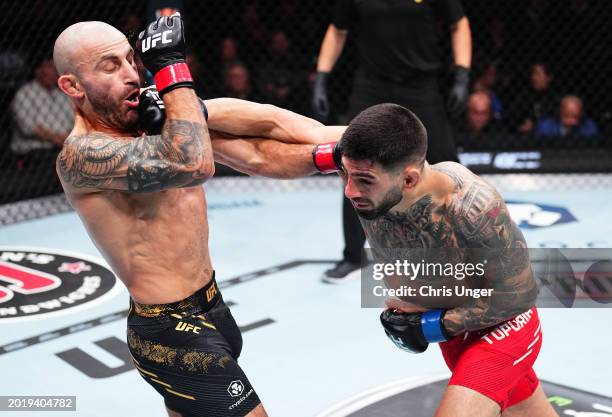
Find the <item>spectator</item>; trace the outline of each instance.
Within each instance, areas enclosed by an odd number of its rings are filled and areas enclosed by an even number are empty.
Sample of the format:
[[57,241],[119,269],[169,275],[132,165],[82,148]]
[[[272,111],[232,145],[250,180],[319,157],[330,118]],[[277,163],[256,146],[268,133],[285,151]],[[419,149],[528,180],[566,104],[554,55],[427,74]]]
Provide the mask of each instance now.
[[289,39],[286,34],[282,31],[276,31],[271,34],[270,51],[270,58],[275,61],[279,61],[285,66],[290,66],[292,57],[291,54],[291,44]]
[[471,94],[468,100],[468,105],[466,117],[466,131],[473,135],[479,135],[485,132],[490,125],[492,117],[492,100],[485,92],[476,92]]
[[518,124],[517,131],[523,134],[527,134],[532,132],[535,126],[536,121],[542,119],[553,116],[556,111],[556,107],[560,97],[552,87],[552,83],[554,78],[547,64],[539,62],[532,64],[530,75],[530,88],[526,91],[518,96],[518,101],[514,107],[517,113],[516,116]]
[[226,37],[221,40],[219,47],[219,61],[223,69],[233,64],[237,63],[241,61],[239,57],[237,44],[236,40],[232,37]]
[[583,115],[583,101],[579,97],[572,95],[568,95],[561,100],[559,112],[559,117],[550,117],[539,120],[536,126],[536,136],[541,136],[548,137],[552,136],[571,137],[593,137],[599,134],[598,128],[594,120]]
[[189,67],[194,77],[196,84],[196,93],[202,98],[208,99],[223,96],[225,89],[225,79],[227,70],[236,64],[243,65],[238,50],[238,42],[233,36],[224,36],[216,46],[215,53],[210,55],[207,60],[200,59],[200,56],[189,52],[187,58]]
[[60,148],[73,126],[73,116],[70,99],[57,88],[57,80],[58,76],[52,58],[44,58],[37,65],[34,71],[34,79],[21,87],[16,93],[10,105],[13,122],[12,136],[10,146],[16,157],[17,167],[20,173],[17,187],[20,198],[26,198],[62,192],[61,186],[55,171],[55,161]]
[[268,49],[269,49],[267,58],[263,64],[258,67],[259,71],[258,76],[258,90],[262,92],[264,100],[269,103],[295,111],[300,112],[308,110],[299,104],[306,102],[306,91],[299,88],[304,84],[306,75],[304,70],[305,66],[300,58],[293,53],[290,39],[285,32],[278,30],[272,33]]
[[21,53],[10,51],[0,51],[0,169],[7,167],[12,167],[14,163],[10,149],[10,145],[12,133],[13,118],[10,110],[11,100],[19,87],[27,80],[28,70],[28,65],[26,60]]
[[492,116],[495,120],[501,120],[503,115],[503,106],[502,101],[498,93],[499,83],[499,78],[498,64],[495,62],[489,62],[484,64],[478,73],[473,85],[473,90],[476,92],[482,92],[489,96],[491,102]]
[[16,155],[24,157],[29,154],[39,150],[49,150],[55,147],[60,147],[72,128],[73,124],[73,118],[70,101],[57,87],[57,80],[58,76],[52,58],[45,58],[39,62],[34,71],[34,79],[20,88],[17,92],[11,104],[14,126],[11,148]]
[[249,70],[242,63],[234,63],[225,69],[223,74],[225,91],[222,96],[236,98],[247,100],[253,100],[252,95]]
[[[482,91],[478,91],[471,94],[468,99],[467,110],[465,119],[459,129],[458,136],[458,142],[464,145],[471,142],[481,140],[486,135],[501,132],[500,125],[492,116],[493,110],[491,97],[486,93]],[[487,138],[487,140],[495,138]]]

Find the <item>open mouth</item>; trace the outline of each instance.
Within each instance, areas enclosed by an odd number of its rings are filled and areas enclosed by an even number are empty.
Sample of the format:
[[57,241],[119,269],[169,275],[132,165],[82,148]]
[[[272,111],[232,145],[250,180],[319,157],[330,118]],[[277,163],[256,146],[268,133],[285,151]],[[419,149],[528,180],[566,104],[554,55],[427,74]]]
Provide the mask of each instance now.
[[359,209],[363,209],[369,206],[367,202],[360,202],[353,200],[351,200],[352,203],[355,208]]
[[139,93],[136,89],[133,93],[126,97],[125,101],[130,108],[137,108],[139,104]]

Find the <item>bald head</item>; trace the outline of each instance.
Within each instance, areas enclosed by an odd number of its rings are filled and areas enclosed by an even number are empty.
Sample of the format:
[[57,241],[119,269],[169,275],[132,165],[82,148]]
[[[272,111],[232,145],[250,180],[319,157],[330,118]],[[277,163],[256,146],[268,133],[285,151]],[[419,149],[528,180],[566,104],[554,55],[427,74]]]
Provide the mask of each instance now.
[[578,126],[582,117],[583,107],[583,101],[578,97],[574,95],[569,95],[562,98],[560,105],[560,119],[563,126],[570,128]]
[[57,38],[54,49],[54,57],[59,75],[57,83],[61,91],[72,99],[75,111],[80,113],[94,126],[114,129],[123,133],[133,131],[138,119],[138,114],[134,106],[133,97],[137,94],[140,83],[140,76],[136,65],[134,51],[127,39],[119,30],[103,22],[89,21],[74,24],[65,29]]
[[583,104],[583,102],[581,98],[577,96],[573,95],[567,95],[562,98],[561,103],[561,107],[576,109],[578,109],[582,110]]
[[488,94],[481,92],[475,92],[470,95],[468,101],[468,110],[466,115],[467,119],[467,126],[470,131],[474,133],[478,133],[483,129],[484,129],[491,119],[491,114],[492,110],[491,105],[491,100]]
[[105,44],[116,44],[122,42],[127,43],[127,40],[121,32],[112,26],[106,23],[98,21],[88,21],[74,24],[65,29],[58,37],[55,43],[53,57],[57,70],[60,75],[72,73],[77,74],[79,65],[88,61],[93,50]]
[[469,96],[468,103],[468,107],[477,111],[485,111],[490,108],[491,104],[491,100],[489,95],[482,91],[478,91],[473,93]]

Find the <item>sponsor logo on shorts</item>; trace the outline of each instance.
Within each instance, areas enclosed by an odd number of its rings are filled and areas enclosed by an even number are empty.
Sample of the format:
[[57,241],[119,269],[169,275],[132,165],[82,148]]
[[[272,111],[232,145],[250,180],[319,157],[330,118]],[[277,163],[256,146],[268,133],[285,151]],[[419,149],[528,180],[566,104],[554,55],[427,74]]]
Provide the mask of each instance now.
[[508,336],[513,332],[517,332],[519,331],[528,324],[533,314],[533,310],[529,310],[524,313],[520,314],[513,319],[505,322],[497,326],[495,329],[480,338],[486,340],[489,344],[493,344],[495,340],[496,341],[502,340]]
[[214,282],[213,284],[206,292],[206,296],[207,302],[210,302],[213,298],[218,292],[217,286]]
[[228,407],[228,410],[232,410],[237,407],[243,402],[251,395],[254,393],[253,389],[251,388],[247,393],[235,402]]
[[251,387],[247,393],[243,395],[245,388],[244,384],[239,380],[233,380],[229,385],[227,389],[228,393],[233,397],[241,397],[227,408],[231,410],[237,407],[249,397],[254,392]]
[[244,391],[244,387],[243,383],[239,380],[233,380],[229,385],[227,389],[228,393],[233,397],[237,397],[241,395]]
[[45,251],[0,248],[0,321],[16,318],[37,317],[87,304],[107,294],[116,287],[118,281],[110,269],[94,261],[77,256]]
[[198,334],[201,329],[201,327],[195,326],[191,324],[180,321],[177,325],[176,324],[175,330],[179,331],[188,332],[192,332],[196,334]]

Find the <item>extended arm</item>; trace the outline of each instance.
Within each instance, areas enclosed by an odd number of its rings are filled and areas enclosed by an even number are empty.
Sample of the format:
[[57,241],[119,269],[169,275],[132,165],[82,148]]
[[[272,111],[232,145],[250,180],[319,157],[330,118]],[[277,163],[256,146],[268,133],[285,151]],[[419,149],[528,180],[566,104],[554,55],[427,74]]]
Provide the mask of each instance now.
[[[345,126],[325,126],[314,120],[275,106],[257,103],[231,98],[221,98],[205,101],[215,160],[246,174],[280,178],[293,178],[306,176],[317,172],[313,159],[313,145],[338,141],[346,128]],[[157,131],[157,119],[163,120],[164,109],[159,104],[159,97],[150,91],[141,93],[141,120],[147,120],[149,114],[155,115],[155,122],[146,126],[146,131],[153,133]],[[329,148],[317,153],[323,157],[323,163],[318,164],[321,171],[332,172],[335,167],[326,156]]]
[[287,179],[307,176],[319,172],[313,162],[313,144],[335,141],[339,140],[346,127],[342,126],[327,127],[322,125],[296,133],[297,143],[285,143],[275,139],[257,138],[250,137],[243,138],[221,132],[211,131],[212,143],[216,161],[220,162],[248,175]]
[[317,121],[287,110],[271,105],[230,98],[220,98],[204,101],[209,112],[208,127],[212,130],[236,136],[248,136],[274,139],[282,142],[298,144],[311,143],[320,143],[314,133],[319,128],[325,128],[325,126]]

